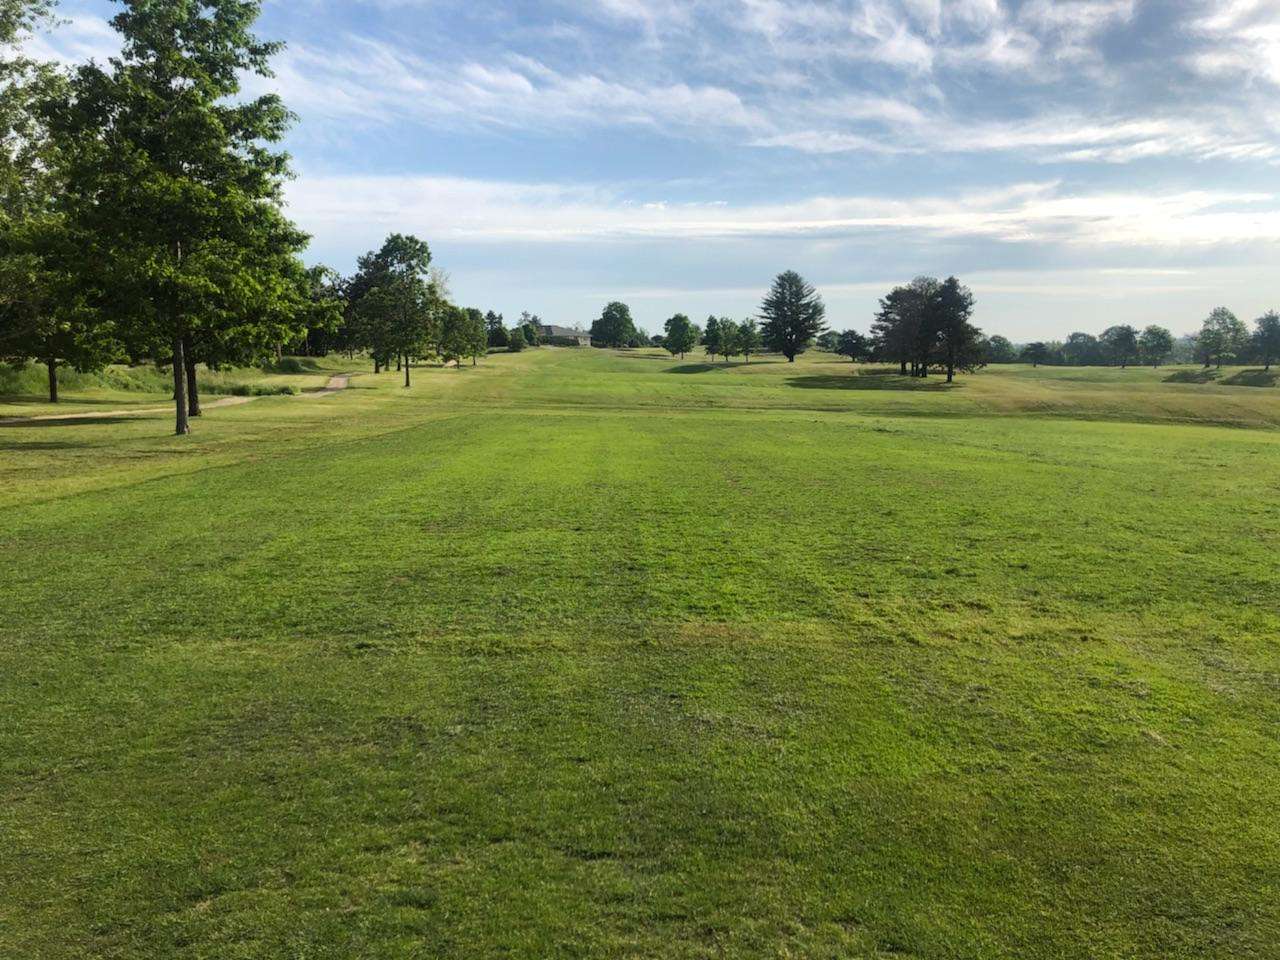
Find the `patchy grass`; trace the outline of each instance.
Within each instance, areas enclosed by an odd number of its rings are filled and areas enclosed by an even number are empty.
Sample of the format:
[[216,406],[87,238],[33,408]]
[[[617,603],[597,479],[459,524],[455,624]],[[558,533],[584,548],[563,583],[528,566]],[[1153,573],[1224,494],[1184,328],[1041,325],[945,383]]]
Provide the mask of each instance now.
[[773,358],[671,376],[682,364],[653,354],[541,349],[487,358],[478,369],[419,371],[414,389],[365,373],[343,394],[307,401],[273,398],[209,413],[189,439],[169,438],[167,416],[0,430],[0,910],[0,955],[42,957],[788,956],[1098,958],[1272,957],[1280,938],[1275,787],[1280,781],[1280,390],[1162,382],[1170,371],[1103,371],[1085,378],[1002,367],[940,390],[795,386],[795,378],[880,377],[816,355],[790,366]]

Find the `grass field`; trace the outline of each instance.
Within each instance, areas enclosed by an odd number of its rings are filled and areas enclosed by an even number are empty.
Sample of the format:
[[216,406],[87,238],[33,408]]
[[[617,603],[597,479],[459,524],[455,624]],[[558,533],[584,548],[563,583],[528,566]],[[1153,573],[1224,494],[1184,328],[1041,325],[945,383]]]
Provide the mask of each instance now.
[[[423,370],[407,392],[394,374],[363,374],[333,397],[272,397],[210,412],[189,438],[170,438],[167,416],[0,429],[0,956],[29,958],[524,957],[1277,958],[1280,938],[1280,388],[1238,369],[1205,384],[1197,371],[994,368],[947,388],[817,356],[723,366],[643,354],[545,349],[490,357],[476,370]],[[335,357],[313,376],[353,366]]]

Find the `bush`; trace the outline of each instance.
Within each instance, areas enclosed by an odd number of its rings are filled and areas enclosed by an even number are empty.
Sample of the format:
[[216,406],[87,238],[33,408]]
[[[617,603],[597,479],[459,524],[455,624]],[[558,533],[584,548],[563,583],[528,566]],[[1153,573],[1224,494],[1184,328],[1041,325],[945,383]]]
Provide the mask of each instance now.
[[509,338],[508,349],[509,352],[519,352],[525,349],[527,344],[523,336],[518,329],[511,333]]
[[317,369],[318,365],[314,359],[288,356],[264,365],[264,371],[288,374],[301,374],[311,372]]

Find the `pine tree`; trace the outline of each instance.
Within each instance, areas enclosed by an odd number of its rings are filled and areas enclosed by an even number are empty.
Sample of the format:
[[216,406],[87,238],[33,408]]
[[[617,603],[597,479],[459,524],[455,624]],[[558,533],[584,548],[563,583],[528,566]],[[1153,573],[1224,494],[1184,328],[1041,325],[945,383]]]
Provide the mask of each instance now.
[[824,329],[825,306],[814,288],[795,271],[786,271],[778,276],[761,306],[762,336],[767,349],[784,354],[789,362],[794,362],[796,356],[805,350]]

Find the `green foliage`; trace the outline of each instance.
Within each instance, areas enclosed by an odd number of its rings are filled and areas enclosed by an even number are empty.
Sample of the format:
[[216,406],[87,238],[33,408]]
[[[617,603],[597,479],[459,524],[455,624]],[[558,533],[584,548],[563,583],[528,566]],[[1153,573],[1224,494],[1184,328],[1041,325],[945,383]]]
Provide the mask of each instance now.
[[721,320],[713,315],[709,315],[703,328],[701,342],[708,358],[713,358],[721,352],[722,339],[721,328]]
[[1021,353],[1021,362],[1030,363],[1034,367],[1052,361],[1052,353],[1047,344],[1041,341],[1037,341],[1025,345]]
[[760,307],[763,341],[768,349],[784,355],[789,362],[794,362],[797,355],[804,352],[824,328],[825,306],[814,288],[793,270],[778,275]]
[[509,332],[508,341],[508,351],[514,353],[522,352],[528,345],[518,327]]
[[[85,258],[85,268],[98,271],[112,311],[127,328],[131,351],[182,359],[184,342],[197,344],[207,360],[240,359],[301,335],[304,285],[296,255],[307,239],[283,216],[281,189],[288,172],[287,155],[269,148],[282,138],[292,118],[277,96],[241,97],[242,77],[269,74],[269,61],[280,45],[259,40],[251,33],[260,4],[243,0],[190,0],[155,3],[129,0],[111,23],[122,39],[123,53],[105,67],[92,63],[79,66],[71,78],[66,100],[51,107],[51,131],[57,143],[65,188],[60,207],[76,230],[91,240],[96,252]],[[181,377],[174,378],[178,433],[188,432]]]
[[870,359],[873,345],[870,339],[855,330],[846,330],[836,336],[836,340],[832,351],[842,356],[848,357],[851,362]]
[[679,356],[683,358],[687,352],[693,349],[699,341],[700,331],[685,314],[677,313],[667,320],[664,325],[663,347],[673,356]]
[[1173,351],[1174,343],[1174,337],[1168,329],[1157,325],[1148,325],[1137,338],[1137,352],[1142,361],[1156,368],[1165,361]]
[[600,318],[593,321],[590,331],[590,336],[593,344],[608,347],[623,347],[638,336],[628,305],[615,301],[606,305]]
[[1248,331],[1244,324],[1228,309],[1223,306],[1213,309],[1204,322],[1198,340],[1198,352],[1205,366],[1214,365],[1219,367],[1242,354],[1248,347]]
[[993,335],[986,341],[985,356],[987,364],[996,363],[1004,364],[1017,362],[1017,351],[1013,344],[1005,337],[1001,335]]
[[1274,311],[1269,311],[1255,321],[1255,331],[1253,337],[1253,347],[1257,360],[1263,363],[1268,371],[1272,364],[1280,359],[1280,314]]
[[1108,357],[1111,362],[1124,368],[1137,356],[1139,351],[1138,340],[1138,333],[1135,328],[1129,325],[1115,325],[1104,330],[1099,339],[1104,355]]
[[751,355],[758,354],[763,348],[763,337],[756,320],[752,318],[748,318],[738,325],[738,349],[749,364]]

